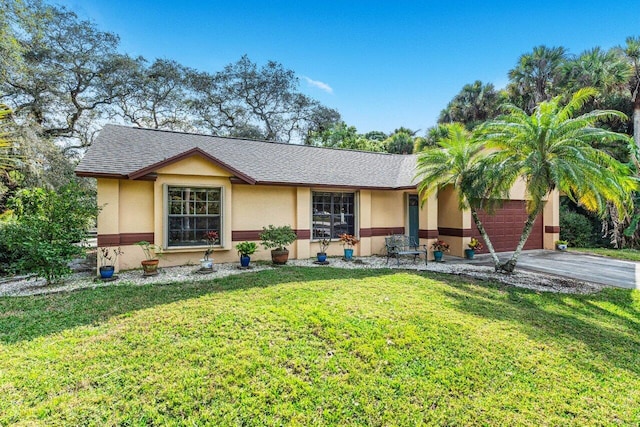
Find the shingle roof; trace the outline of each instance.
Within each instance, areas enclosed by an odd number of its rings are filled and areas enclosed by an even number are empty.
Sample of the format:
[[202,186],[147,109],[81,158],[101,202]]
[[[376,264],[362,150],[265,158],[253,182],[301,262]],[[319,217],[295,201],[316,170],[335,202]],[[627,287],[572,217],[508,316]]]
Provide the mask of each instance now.
[[174,160],[192,154],[201,155],[222,166],[244,181],[259,184],[285,184],[309,186],[315,185],[360,188],[383,188],[394,189],[415,187],[413,180],[416,155],[400,155],[336,149],[212,136],[112,125],[106,125],[77,167],[76,174],[81,176],[110,177],[137,179]]

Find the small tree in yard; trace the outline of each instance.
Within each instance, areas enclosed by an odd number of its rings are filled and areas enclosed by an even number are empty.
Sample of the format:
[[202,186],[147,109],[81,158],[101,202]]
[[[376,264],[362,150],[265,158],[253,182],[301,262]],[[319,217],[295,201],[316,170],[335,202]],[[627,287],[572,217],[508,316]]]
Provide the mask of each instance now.
[[86,239],[88,227],[95,219],[99,210],[92,195],[81,189],[77,184],[73,183],[62,188],[57,192],[40,188],[22,190],[10,200],[10,205],[13,210],[13,216],[4,226],[5,245],[14,255],[10,265],[12,271],[22,274],[36,274],[47,279],[49,283],[59,280],[71,271],[68,264],[73,258],[84,255],[84,249],[79,243]]

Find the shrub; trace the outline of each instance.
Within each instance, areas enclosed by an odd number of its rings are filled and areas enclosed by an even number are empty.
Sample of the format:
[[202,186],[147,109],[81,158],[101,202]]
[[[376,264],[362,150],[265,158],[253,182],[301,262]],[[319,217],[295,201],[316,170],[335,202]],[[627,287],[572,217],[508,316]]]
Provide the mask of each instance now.
[[576,212],[568,210],[563,210],[560,215],[560,239],[568,242],[569,245],[573,247],[589,247],[600,246],[600,239],[596,229],[595,231],[594,226],[590,218],[586,216]]
[[18,192],[9,202],[16,219],[7,223],[4,227],[4,243],[12,255],[9,266],[11,271],[22,274],[34,274],[46,278],[48,282],[57,281],[71,272],[68,263],[75,257],[84,255],[84,248],[77,243],[85,241],[88,227],[94,222],[98,212],[94,199],[86,190],[82,190],[77,184],[71,183],[56,191],[39,188],[25,189]]
[[245,242],[238,243],[236,246],[236,250],[237,250],[239,255],[249,256],[256,252],[257,248],[257,247],[256,243],[252,242],[245,241]]
[[263,230],[260,234],[260,238],[265,249],[276,249],[281,251],[285,250],[285,246],[287,246],[294,242],[297,238],[296,234],[289,225],[285,226],[275,227],[272,224],[267,227],[263,227]]

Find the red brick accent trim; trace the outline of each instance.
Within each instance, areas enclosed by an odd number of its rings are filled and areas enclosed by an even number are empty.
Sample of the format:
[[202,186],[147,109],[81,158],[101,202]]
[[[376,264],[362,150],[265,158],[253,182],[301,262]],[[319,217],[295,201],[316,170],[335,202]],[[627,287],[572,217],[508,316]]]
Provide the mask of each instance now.
[[98,246],[103,246],[105,247],[110,246],[131,245],[143,240],[154,242],[154,233],[122,233],[118,234],[102,234],[97,236],[97,242]]
[[[263,230],[240,230],[238,231],[232,231],[232,241],[255,241],[260,240],[260,234]],[[311,237],[311,230],[293,230],[296,234],[298,239],[303,240],[309,240]]]
[[439,234],[439,230],[427,230],[419,229],[418,232],[418,237],[426,239],[437,238]]
[[375,227],[371,228],[371,236],[387,236],[397,234],[404,234],[405,230],[404,227]]
[[309,240],[311,237],[311,231],[308,229],[304,230],[294,230],[296,233],[298,237],[298,239],[303,240]]
[[99,247],[114,246],[118,246],[120,243],[120,235],[118,234],[104,234],[102,235],[98,234],[97,237],[97,244]]
[[438,230],[439,235],[449,236],[456,237],[471,237],[473,234],[473,229],[465,229],[451,228],[439,227]]
[[545,230],[544,228],[545,233],[560,233],[560,226],[545,226]]
[[359,231],[359,237],[362,238],[367,238],[372,236],[372,229],[370,228],[361,228]]
[[232,231],[232,241],[255,241],[260,240],[259,235],[261,232],[261,230],[246,230],[242,231]]

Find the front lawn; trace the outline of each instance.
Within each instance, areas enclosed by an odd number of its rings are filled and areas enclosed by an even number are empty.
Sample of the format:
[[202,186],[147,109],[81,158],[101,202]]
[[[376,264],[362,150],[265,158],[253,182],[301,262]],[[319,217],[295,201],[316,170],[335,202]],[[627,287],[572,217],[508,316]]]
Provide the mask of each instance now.
[[0,299],[0,424],[47,425],[419,425],[638,425],[640,419],[640,291],[612,290],[589,296],[546,294],[473,282],[468,279],[384,270],[347,270],[292,267],[228,277],[209,282],[100,288],[45,296]]

